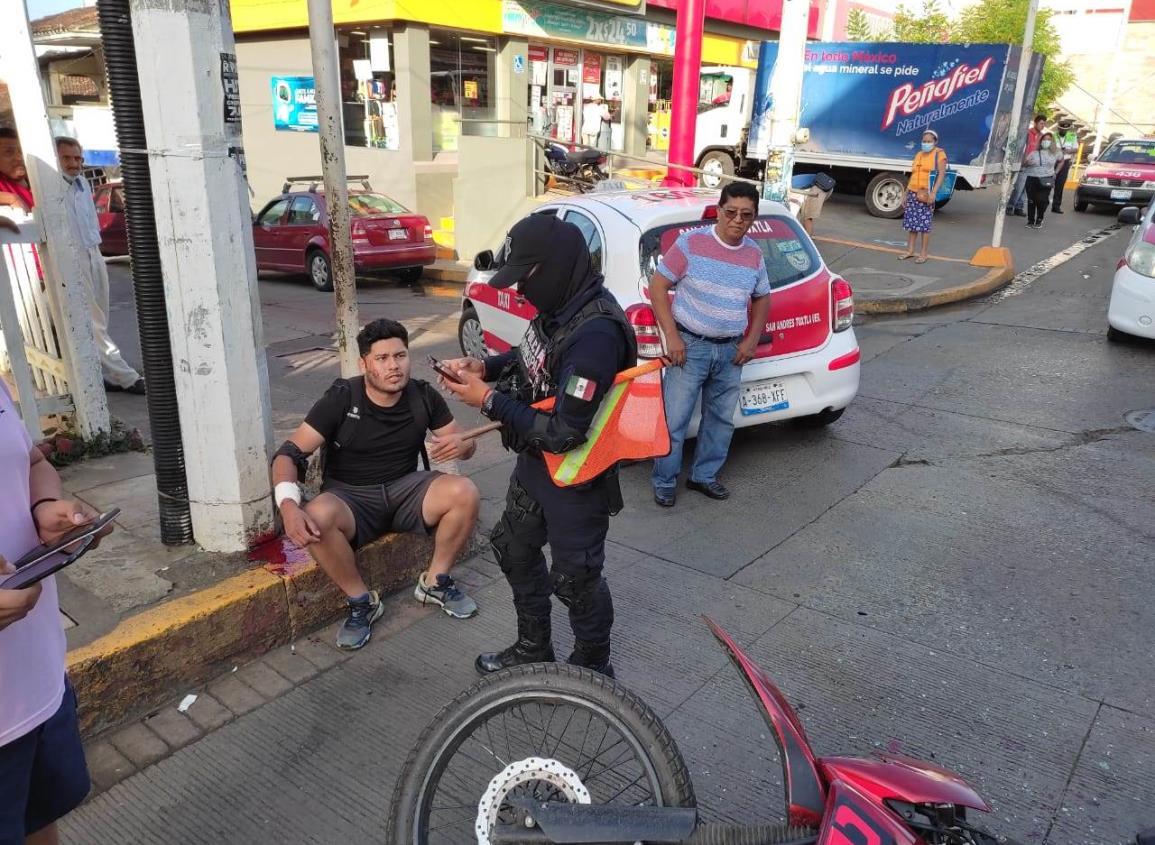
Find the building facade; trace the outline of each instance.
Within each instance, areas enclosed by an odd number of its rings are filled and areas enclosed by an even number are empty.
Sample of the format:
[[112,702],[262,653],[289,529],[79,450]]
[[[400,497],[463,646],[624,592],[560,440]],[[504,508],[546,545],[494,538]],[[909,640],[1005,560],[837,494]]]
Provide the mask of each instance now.
[[[1155,0],[1045,0],[1044,5],[1053,11],[1051,20],[1061,39],[1063,59],[1069,62],[1075,74],[1075,82],[1054,105],[1095,132],[1103,118],[1103,144],[1115,136],[1135,137],[1155,134],[1155,90],[1150,81],[1155,75]],[[1113,91],[1109,83],[1113,76]]]
[[[638,156],[662,145],[661,121],[654,118],[669,104],[678,0],[332,0],[339,55],[348,173],[367,175],[375,188],[435,220],[451,215],[458,142],[462,134],[511,134],[526,129],[570,143],[594,140],[599,147]],[[319,173],[306,0],[232,0],[248,171],[257,202],[278,192],[284,177]],[[702,64],[756,66],[756,42],[777,37],[782,4],[760,0],[708,0]],[[820,8],[811,7],[811,37],[820,32]],[[726,93],[712,90],[702,93],[711,100]]]

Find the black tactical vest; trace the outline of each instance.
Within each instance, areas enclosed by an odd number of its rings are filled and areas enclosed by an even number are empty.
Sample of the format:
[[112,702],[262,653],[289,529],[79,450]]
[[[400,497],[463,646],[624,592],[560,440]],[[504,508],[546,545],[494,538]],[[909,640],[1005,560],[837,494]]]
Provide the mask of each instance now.
[[[524,338],[517,348],[518,356],[501,374],[495,386],[497,391],[527,404],[532,404],[555,394],[560,360],[571,338],[582,325],[594,319],[609,319],[620,325],[627,343],[626,360],[620,365],[631,368],[637,360],[637,342],[633,329],[616,299],[607,290],[603,292],[585,305],[565,324],[557,329],[552,336],[547,338],[543,330],[543,319],[540,314],[532,320]],[[522,451],[526,446],[506,425],[502,430],[503,444],[514,451]]]

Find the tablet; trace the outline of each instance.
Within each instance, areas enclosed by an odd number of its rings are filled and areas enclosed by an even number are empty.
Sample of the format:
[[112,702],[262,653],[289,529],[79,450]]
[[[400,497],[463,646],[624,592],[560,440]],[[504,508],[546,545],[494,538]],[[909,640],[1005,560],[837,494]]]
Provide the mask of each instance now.
[[113,508],[92,521],[69,532],[53,543],[37,546],[13,564],[17,571],[0,580],[0,589],[21,589],[31,585],[75,562],[89,550],[96,538],[96,534],[102,530],[121,513],[121,508]]

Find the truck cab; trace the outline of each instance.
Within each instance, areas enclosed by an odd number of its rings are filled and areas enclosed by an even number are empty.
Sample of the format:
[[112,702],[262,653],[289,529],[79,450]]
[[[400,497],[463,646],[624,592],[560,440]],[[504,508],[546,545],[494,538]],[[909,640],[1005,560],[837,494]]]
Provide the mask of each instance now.
[[696,123],[694,158],[695,165],[705,171],[701,181],[704,187],[718,187],[724,177],[736,175],[737,164],[744,156],[745,139],[748,129],[752,107],[754,74],[751,70],[741,67],[712,67],[702,71],[700,77],[698,112]]

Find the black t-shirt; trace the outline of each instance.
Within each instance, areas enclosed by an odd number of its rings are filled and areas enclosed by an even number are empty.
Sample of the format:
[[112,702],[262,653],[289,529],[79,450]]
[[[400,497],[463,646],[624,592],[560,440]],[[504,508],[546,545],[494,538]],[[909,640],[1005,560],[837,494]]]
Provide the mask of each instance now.
[[[325,478],[353,485],[386,484],[415,470],[426,432],[418,430],[410,406],[410,391],[408,387],[397,403],[390,407],[380,407],[365,396],[353,436],[339,448],[333,448],[332,442],[337,437],[351,404],[351,392],[348,381],[338,378],[307,414],[305,421],[325,438],[327,446],[325,461]],[[454,419],[445,400],[429,383],[413,383],[416,390],[424,393],[430,429],[435,430],[450,424]]]

